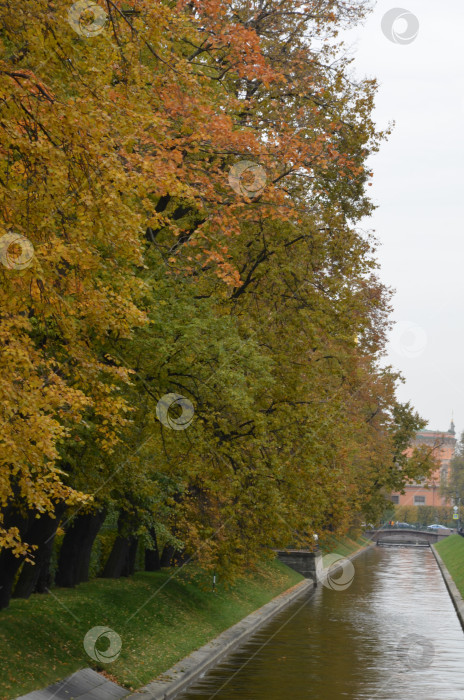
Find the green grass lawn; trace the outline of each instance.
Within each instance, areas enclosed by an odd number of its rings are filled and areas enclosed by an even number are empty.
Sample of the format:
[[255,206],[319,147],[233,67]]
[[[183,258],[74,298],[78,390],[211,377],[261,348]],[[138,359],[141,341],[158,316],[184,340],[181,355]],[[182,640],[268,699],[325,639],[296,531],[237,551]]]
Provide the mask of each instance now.
[[[129,688],[136,689],[151,681],[159,674],[280,593],[302,580],[303,576],[275,561],[260,565],[256,571],[227,590],[219,584],[216,594],[211,591],[211,578],[189,566],[181,570],[165,570],[153,573],[140,572],[128,579],[95,579],[74,589],[54,588],[49,595],[33,595],[29,600],[13,600],[9,608],[0,612],[0,698],[13,698],[61,679],[81,668],[90,667],[106,671],[110,678]],[[111,664],[100,664],[89,657],[83,647],[84,635],[95,626],[106,626],[117,632],[122,641],[121,655]],[[106,644],[102,641],[102,652]]]
[[342,556],[346,557],[367,546],[372,545],[372,541],[361,535],[360,536],[351,538],[347,536],[342,539],[343,540],[326,538],[326,540],[321,547],[324,554],[329,553],[336,553]]
[[464,599],[464,538],[457,534],[453,534],[445,538],[435,545],[436,549],[442,558],[448,570],[461,594]]

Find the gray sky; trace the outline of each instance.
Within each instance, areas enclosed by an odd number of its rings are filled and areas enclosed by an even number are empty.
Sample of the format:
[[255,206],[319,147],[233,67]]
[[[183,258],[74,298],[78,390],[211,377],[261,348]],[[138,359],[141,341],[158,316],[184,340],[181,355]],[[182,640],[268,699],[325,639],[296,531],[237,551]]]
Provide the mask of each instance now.
[[[394,131],[372,162],[374,178],[371,196],[379,208],[364,227],[374,229],[380,245],[381,280],[396,290],[393,302],[396,326],[390,336],[388,361],[401,371],[406,380],[397,393],[402,401],[410,400],[432,429],[448,430],[453,409],[457,432],[464,430],[464,326],[460,307],[464,280],[463,195],[464,139],[464,0],[447,0],[442,4],[428,0],[406,0],[406,5],[397,5],[387,0],[379,0],[364,26],[344,36],[355,57],[354,67],[358,76],[377,77],[380,85],[375,116],[378,126],[383,128],[390,120],[397,122]],[[409,43],[396,43],[384,35],[380,24],[386,12],[399,7],[415,15],[419,23],[418,35]],[[392,26],[397,32],[414,31],[413,17],[409,29],[405,19],[398,19]]]

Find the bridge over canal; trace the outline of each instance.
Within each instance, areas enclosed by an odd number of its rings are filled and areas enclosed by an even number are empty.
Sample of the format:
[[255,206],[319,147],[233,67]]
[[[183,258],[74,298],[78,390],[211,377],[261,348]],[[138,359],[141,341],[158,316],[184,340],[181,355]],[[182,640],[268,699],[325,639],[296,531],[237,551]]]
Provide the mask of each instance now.
[[[390,546],[420,546],[427,547],[438,542],[452,534],[452,530],[446,529],[434,531],[428,529],[390,528],[363,531],[364,536],[379,545]],[[288,550],[274,550],[281,561],[307,578],[311,578],[317,584],[321,577],[324,566],[332,565],[324,561],[321,551],[299,550],[286,549]]]
[[440,541],[451,534],[451,530],[441,530],[435,531],[419,529],[405,528],[386,528],[388,529],[369,530],[364,532],[365,536],[380,545],[414,545],[429,546]]

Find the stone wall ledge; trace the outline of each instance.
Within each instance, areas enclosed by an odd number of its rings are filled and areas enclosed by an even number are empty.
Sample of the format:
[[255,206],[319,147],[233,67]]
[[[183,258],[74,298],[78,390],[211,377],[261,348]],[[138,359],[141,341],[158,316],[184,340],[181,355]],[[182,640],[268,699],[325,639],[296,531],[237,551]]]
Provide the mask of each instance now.
[[461,595],[443,560],[440,555],[436,550],[434,545],[430,545],[439,567],[456,611],[462,627],[464,631],[464,601]]

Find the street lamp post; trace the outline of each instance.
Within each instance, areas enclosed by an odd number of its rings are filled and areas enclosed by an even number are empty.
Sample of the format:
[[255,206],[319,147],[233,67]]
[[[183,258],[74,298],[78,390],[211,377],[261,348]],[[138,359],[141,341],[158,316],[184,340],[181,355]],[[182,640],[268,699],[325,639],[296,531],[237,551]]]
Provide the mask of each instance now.
[[460,515],[459,508],[461,503],[461,499],[458,495],[458,493],[456,493],[455,500],[455,504],[453,508],[454,512],[454,516],[457,521],[457,530],[459,533],[460,529]]

